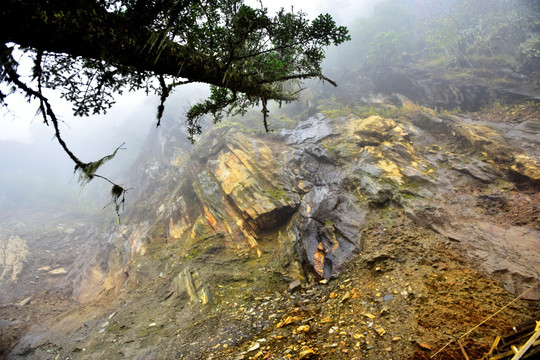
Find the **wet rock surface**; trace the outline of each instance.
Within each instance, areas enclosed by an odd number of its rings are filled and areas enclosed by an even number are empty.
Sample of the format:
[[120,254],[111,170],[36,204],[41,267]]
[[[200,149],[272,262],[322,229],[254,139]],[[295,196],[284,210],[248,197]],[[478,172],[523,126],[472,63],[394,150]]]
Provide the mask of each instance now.
[[[282,359],[427,358],[451,339],[459,336],[526,290],[533,287],[520,301],[464,341],[469,355],[480,355],[498,333],[524,319],[538,307],[540,268],[538,167],[538,140],[522,122],[494,122],[487,113],[443,114],[416,106],[404,99],[401,108],[393,117],[347,115],[334,117],[321,113],[290,123],[278,124],[274,134],[250,133],[235,123],[226,123],[211,131],[191,152],[181,133],[171,130],[153,146],[161,151],[140,161],[145,174],[139,177],[135,205],[124,214],[123,224],[89,235],[90,239],[72,263],[40,264],[36,271],[63,278],[62,286],[79,304],[52,291],[25,303],[26,296],[18,295],[2,314],[0,325],[11,330],[25,321],[26,327],[11,337],[9,359],[75,358],[80,359]],[[46,302],[65,309],[30,328],[25,314]],[[14,266],[4,266],[6,276],[26,276]],[[78,236],[78,229],[61,229],[67,240]],[[443,354],[447,359],[460,352],[454,345]]]

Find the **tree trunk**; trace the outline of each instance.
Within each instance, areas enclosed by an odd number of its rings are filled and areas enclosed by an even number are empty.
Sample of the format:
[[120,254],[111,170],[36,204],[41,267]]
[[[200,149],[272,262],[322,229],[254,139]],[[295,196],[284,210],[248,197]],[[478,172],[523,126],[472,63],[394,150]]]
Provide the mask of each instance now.
[[151,46],[152,39],[159,38],[160,34],[134,23],[128,18],[107,11],[90,0],[51,0],[47,1],[27,0],[4,0],[0,14],[0,40],[4,43],[12,42],[22,46],[44,51],[100,60],[112,65],[129,67],[134,71],[142,72],[147,71],[152,73],[184,78],[194,82],[201,82],[228,88],[232,90],[259,97],[263,95],[270,99],[275,98],[265,86],[251,81],[249,76],[243,76],[240,72],[226,74],[226,69],[224,65],[204,54],[196,52],[183,45],[167,40],[159,50]]

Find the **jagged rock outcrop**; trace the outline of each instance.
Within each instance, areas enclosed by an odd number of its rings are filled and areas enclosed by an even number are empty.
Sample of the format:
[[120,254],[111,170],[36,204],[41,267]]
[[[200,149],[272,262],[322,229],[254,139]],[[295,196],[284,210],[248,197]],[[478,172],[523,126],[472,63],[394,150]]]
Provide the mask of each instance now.
[[[538,253],[526,254],[519,247],[537,246],[538,230],[493,224],[475,205],[475,198],[469,195],[458,203],[460,189],[466,183],[489,192],[501,178],[514,177],[533,185],[538,183],[538,154],[530,154],[507,141],[508,124],[489,124],[469,118],[452,115],[439,116],[416,107],[403,98],[405,110],[394,119],[375,116],[364,118],[353,116],[329,119],[320,114],[267,135],[244,133],[234,124],[214,130],[187,155],[188,144],[179,141],[180,135],[168,136],[178,145],[175,152],[154,165],[166,174],[162,180],[170,182],[164,191],[144,194],[135,211],[127,215],[128,223],[112,234],[94,257],[100,261],[87,268],[79,282],[89,298],[97,294],[118,293],[122,288],[146,281],[162,271],[163,264],[152,258],[160,245],[177,243],[183,257],[188,256],[201,239],[218,235],[226,248],[252,250],[261,257],[260,240],[270,233],[276,234],[276,241],[283,244],[282,253],[288,256],[283,273],[292,279],[310,277],[329,278],[339,273],[347,261],[362,251],[362,231],[367,219],[376,215],[376,208],[392,205],[402,207],[417,221],[455,241],[460,241],[469,247],[472,258],[483,259],[486,270],[498,276],[512,292],[539,277]],[[142,211],[149,215],[144,222],[136,222]],[[512,136],[522,133],[517,123]],[[156,209],[154,214],[148,213],[148,207]],[[480,256],[487,248],[490,256]],[[148,176],[146,182],[155,181],[153,176]],[[515,251],[515,257],[507,255]]]
[[[363,240],[367,225],[379,223],[382,234],[390,227],[381,217],[384,212],[394,211],[406,214],[419,227],[442,238],[441,248],[456,242],[469,259],[495,278],[509,291],[518,294],[540,279],[540,230],[537,217],[539,158],[539,139],[523,123],[492,123],[463,115],[444,115],[415,106],[402,97],[403,107],[393,116],[325,116],[324,112],[292,123],[277,124],[275,133],[267,134],[247,131],[235,123],[226,123],[211,131],[192,148],[177,129],[168,129],[149,146],[157,155],[146,152],[141,160],[137,188],[130,201],[135,204],[122,216],[122,224],[96,236],[67,274],[65,284],[74,288],[73,296],[83,302],[101,301],[115,307],[125,326],[114,328],[108,316],[85,322],[68,317],[50,328],[35,327],[11,354],[14,360],[32,353],[39,357],[46,344],[54,344],[59,354],[78,353],[80,358],[106,358],[107,350],[100,348],[107,333],[118,337],[122,354],[157,357],[163,351],[154,344],[134,341],[151,332],[168,339],[169,352],[178,347],[168,331],[190,334],[198,315],[233,306],[238,295],[251,296],[285,285],[297,289],[300,284],[336,277],[354,257],[367,251]],[[384,254],[371,254],[368,263],[397,261]],[[540,293],[533,289],[525,297],[538,300]],[[93,310],[76,315],[88,319]],[[526,212],[528,216],[513,217],[516,212]],[[194,354],[198,351],[197,342],[192,340]],[[87,354],[81,348],[92,348]]]

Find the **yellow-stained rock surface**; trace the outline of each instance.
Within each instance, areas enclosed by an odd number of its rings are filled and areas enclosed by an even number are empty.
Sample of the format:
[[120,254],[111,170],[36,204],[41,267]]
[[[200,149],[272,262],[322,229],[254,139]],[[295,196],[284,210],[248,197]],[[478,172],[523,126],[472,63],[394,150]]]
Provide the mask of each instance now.
[[[234,124],[216,128],[185,158],[183,149],[142,178],[136,206],[125,215],[125,222],[98,238],[79,255],[79,263],[71,268],[61,264],[42,264],[38,268],[67,270],[52,276],[68,278],[73,297],[82,303],[48,327],[36,326],[13,348],[13,354],[31,354],[37,359],[48,354],[81,359],[140,358],[234,359],[311,358],[338,359],[368,358],[377,360],[426,358],[443,345],[525,291],[525,296],[492,323],[463,343],[476,356],[489,346],[500,328],[526,319],[540,295],[534,285],[540,278],[540,234],[537,154],[529,148],[515,146],[506,129],[521,134],[518,125],[489,123],[476,114],[442,114],[410,105],[391,117],[350,115],[329,119],[319,114],[290,123],[271,134],[247,133]],[[35,300],[17,299],[26,307],[52,308],[47,296]],[[452,357],[457,348],[451,347],[444,354]],[[160,173],[167,186],[157,186]]]

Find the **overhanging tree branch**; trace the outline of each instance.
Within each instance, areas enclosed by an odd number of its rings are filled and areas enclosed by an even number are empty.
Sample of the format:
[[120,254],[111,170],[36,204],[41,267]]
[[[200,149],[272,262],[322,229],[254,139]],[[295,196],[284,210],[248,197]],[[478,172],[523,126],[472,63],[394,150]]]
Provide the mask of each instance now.
[[38,85],[38,90],[33,89],[22,81],[16,71],[15,66],[16,62],[11,57],[11,53],[5,45],[1,45],[3,72],[8,80],[25,93],[26,97],[38,99],[44,122],[47,126],[52,123],[57,141],[65,152],[75,164],[75,172],[79,172],[79,179],[82,184],[91,181],[95,176],[103,179],[112,184],[113,190],[113,201],[116,205],[117,215],[120,208],[118,200],[124,202],[126,190],[121,186],[113,182],[108,178],[96,173],[99,168],[106,162],[114,158],[114,157],[124,144],[120,145],[113,153],[104,157],[97,161],[86,163],[80,160],[69,148],[61,135],[58,118],[54,112],[48,98],[44,96],[41,90],[41,70],[40,66],[41,58],[39,52],[35,62],[34,71],[34,75],[37,79]]
[[[254,80],[246,69],[238,68],[232,71],[229,66],[217,59],[182,43],[170,40],[165,33],[142,27],[131,18],[108,12],[95,1],[83,1],[55,0],[44,2],[35,0],[31,1],[6,0],[3,9],[0,13],[0,38],[4,43],[13,42],[22,46],[55,53],[63,53],[102,61],[130,68],[139,72],[146,71],[156,74],[185,78],[193,82],[202,82],[240,92],[250,96],[259,96],[263,92],[267,99],[282,100],[284,96],[261,85],[267,82],[276,81],[271,78],[263,82]],[[236,61],[249,59],[290,48],[302,46],[300,41],[293,40],[269,49],[261,49],[236,57],[231,54]],[[330,30],[335,32],[339,29],[340,35],[333,40],[338,43],[349,39],[345,29],[335,27]],[[317,32],[301,37],[302,42],[318,41]],[[299,73],[298,78],[314,77],[313,73]],[[159,46],[148,46],[154,45],[156,37],[161,40]],[[322,45],[328,45],[329,40],[325,38]],[[11,26],[14,20],[18,23],[17,27]],[[178,6],[187,6],[185,1]],[[174,10],[179,13],[180,8]]]
[[[61,136],[56,117],[48,100],[42,93],[42,87],[60,89],[63,97],[74,104],[75,116],[103,113],[114,103],[114,93],[121,93],[124,89],[154,91],[160,95],[157,117],[159,126],[163,113],[165,101],[176,86],[192,82],[210,83],[213,94],[206,100],[193,106],[186,114],[188,131],[191,140],[202,130],[199,121],[204,114],[212,114],[216,122],[225,114],[244,113],[248,107],[262,104],[263,124],[268,132],[268,101],[290,102],[296,100],[301,89],[300,80],[315,77],[336,84],[322,74],[321,63],[324,58],[323,48],[332,44],[337,45],[350,39],[346,28],[337,26],[329,14],[321,15],[310,22],[302,12],[290,13],[283,10],[270,17],[261,3],[258,10],[245,5],[242,0],[167,0],[161,1],[129,0],[4,0],[0,13],[0,43],[9,53],[5,44],[12,43],[19,45],[23,50],[37,53],[34,73],[38,90],[33,89],[18,78],[16,67],[2,61],[2,70],[9,70],[0,80],[16,86],[30,97],[37,98],[46,123],[52,122],[59,143],[81,172],[91,180],[95,175],[96,166],[109,158],[87,163],[80,161],[67,146]],[[117,200],[124,197],[117,192],[113,190],[113,197]],[[8,95],[0,92],[0,102]]]

